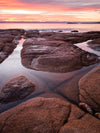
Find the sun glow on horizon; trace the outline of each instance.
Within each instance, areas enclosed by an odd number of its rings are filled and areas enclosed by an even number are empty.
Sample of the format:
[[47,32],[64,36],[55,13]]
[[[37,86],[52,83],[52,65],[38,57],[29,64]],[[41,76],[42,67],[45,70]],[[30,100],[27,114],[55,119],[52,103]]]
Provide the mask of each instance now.
[[2,10],[1,9],[0,14],[40,14],[45,12],[43,11],[35,11],[23,10]]

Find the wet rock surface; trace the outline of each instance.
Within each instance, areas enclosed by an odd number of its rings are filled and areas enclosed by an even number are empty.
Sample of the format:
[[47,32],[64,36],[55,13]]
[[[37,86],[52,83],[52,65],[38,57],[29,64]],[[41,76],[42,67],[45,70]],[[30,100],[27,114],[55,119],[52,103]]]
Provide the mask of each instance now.
[[89,47],[97,51],[100,51],[100,38],[96,38],[98,39],[95,39],[91,41],[88,43]]
[[0,93],[0,103],[5,103],[3,104],[15,101],[17,101],[24,98],[30,94],[35,90],[35,85],[31,82],[25,77],[24,76],[21,76],[14,78],[11,80],[7,82],[9,83],[6,83],[6,84],[2,89]]
[[89,53],[82,50],[70,43],[60,40],[61,41],[55,40],[49,40],[45,38],[32,38],[34,39],[29,39],[24,42],[22,52],[21,50],[21,55],[22,63],[25,67],[30,68],[36,70],[42,71],[57,72],[62,73],[71,71],[79,69],[83,67],[84,66],[86,66],[99,62],[99,61],[96,55],[92,54]]
[[79,91],[80,97],[80,101],[84,103],[85,103],[91,107],[91,109],[92,109],[97,112],[100,112],[100,65],[99,65],[91,71],[89,72],[84,76],[80,79],[79,83],[79,87],[80,91],[79,89],[80,93]]
[[8,34],[3,34],[5,35],[0,34],[0,63],[2,63],[13,51],[16,47],[16,43],[12,40],[14,40],[14,37],[13,36]]
[[20,38],[24,35],[25,31],[24,29],[0,29],[0,63],[1,63],[13,52],[16,47],[16,46],[18,43],[18,42],[14,40],[17,40],[22,39]]

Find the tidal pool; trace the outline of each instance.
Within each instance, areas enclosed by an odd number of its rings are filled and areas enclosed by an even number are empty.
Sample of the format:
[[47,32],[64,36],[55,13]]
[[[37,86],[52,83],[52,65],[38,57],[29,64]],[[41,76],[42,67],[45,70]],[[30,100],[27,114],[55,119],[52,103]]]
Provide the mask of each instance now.
[[[51,93],[56,93],[62,96],[73,103],[77,104],[79,100],[78,97],[79,92],[78,87],[78,80],[85,74],[97,65],[97,64],[86,67],[83,67],[82,69],[70,72],[64,73],[55,73],[49,72],[37,71],[25,68],[21,63],[21,59],[20,54],[22,47],[22,45],[24,41],[24,39],[21,39],[19,42],[19,43],[14,51],[5,61],[0,64],[0,91],[4,85],[11,79],[17,76],[23,75],[24,76],[25,76],[34,83],[36,84],[36,89],[31,95],[24,99],[19,101],[6,104],[1,104],[0,107],[0,112],[4,111],[26,100],[33,97],[40,96],[42,95],[40,94]],[[89,49],[86,43],[85,41],[85,43],[75,44],[77,46],[83,48],[83,47],[85,48],[83,49],[87,51],[87,47],[88,48],[88,52],[92,52],[90,48]],[[97,53],[98,56],[100,56],[100,51],[99,54]],[[67,92],[66,90],[67,87]],[[72,96],[75,95],[74,97]]]

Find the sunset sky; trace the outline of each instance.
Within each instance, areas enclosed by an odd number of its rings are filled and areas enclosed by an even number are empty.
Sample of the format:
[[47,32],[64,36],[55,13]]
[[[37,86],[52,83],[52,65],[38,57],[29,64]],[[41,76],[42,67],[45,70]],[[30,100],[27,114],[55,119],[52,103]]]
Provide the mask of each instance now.
[[100,0],[0,0],[0,21],[41,21],[39,22],[46,21],[100,21]]

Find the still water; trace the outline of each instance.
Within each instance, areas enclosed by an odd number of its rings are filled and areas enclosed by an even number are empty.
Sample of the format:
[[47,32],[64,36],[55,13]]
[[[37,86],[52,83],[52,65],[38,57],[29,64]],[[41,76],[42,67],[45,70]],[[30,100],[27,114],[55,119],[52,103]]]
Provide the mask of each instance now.
[[[34,83],[35,83],[36,87],[35,91],[29,96],[24,99],[19,101],[6,104],[0,104],[0,112],[4,111],[24,101],[33,97],[40,96],[46,93],[51,94],[49,93],[57,94],[55,93],[59,94],[71,102],[77,104],[79,100],[78,93],[80,93],[76,90],[78,90],[78,80],[85,74],[96,66],[96,65],[97,64],[86,67],[83,67],[82,69],[70,72],[64,73],[55,73],[49,72],[37,71],[25,68],[21,63],[21,59],[20,54],[22,47],[22,45],[24,41],[24,39],[21,39],[18,45],[14,51],[5,61],[0,64],[0,89],[11,79],[17,76],[23,75],[24,76],[25,76]],[[65,91],[67,86],[68,88],[66,92],[66,94],[64,91],[64,89]],[[73,95],[75,95],[75,99],[73,101]]]
[[[16,102],[10,103],[6,105],[0,105],[0,112],[1,112],[18,104],[23,101],[36,96],[47,93],[55,93],[59,94],[64,97],[68,100],[74,103],[78,103],[79,99],[78,94],[79,96],[78,87],[78,80],[85,74],[96,66],[97,65],[92,65],[87,67],[83,67],[82,69],[70,72],[64,73],[55,73],[49,72],[37,71],[25,68],[21,63],[21,59],[20,54],[22,47],[22,45],[25,40],[23,39],[21,39],[18,45],[14,51],[5,61],[0,64],[0,91],[4,85],[11,79],[17,76],[19,76],[21,75],[25,76],[29,79],[34,83],[36,84],[36,90],[29,96],[23,100]],[[19,23],[21,24],[13,23],[15,24],[9,23],[7,24],[5,23],[1,24],[0,25],[0,29],[18,28],[29,29],[34,29],[49,30],[47,29],[55,30],[72,31],[70,30],[76,29],[80,31],[85,31],[98,30],[100,25],[98,24],[93,24],[89,25],[85,24],[47,24],[35,24],[29,23],[25,24]],[[84,50],[87,50],[87,48],[90,53],[91,51],[91,49],[87,46],[87,42],[79,44],[78,44],[82,49],[84,46]],[[73,101],[73,95],[75,95],[75,99]],[[65,89],[68,87],[68,88],[65,94]],[[77,82],[77,86],[76,84]]]
[[25,29],[38,29],[42,31],[57,31],[61,30],[65,32],[69,32],[73,30],[79,30],[79,32],[92,31],[99,31],[100,29],[100,24],[74,24],[60,23],[0,23],[0,29],[10,29],[14,28]]

